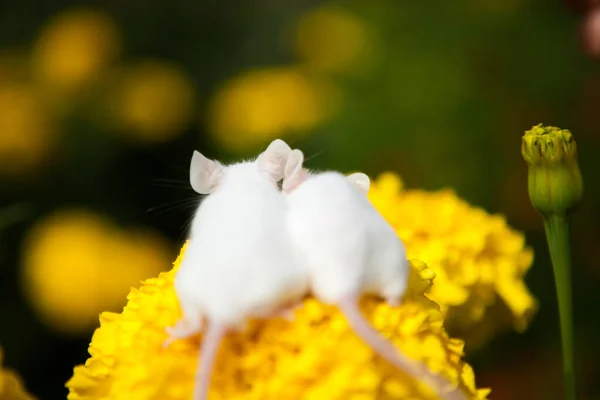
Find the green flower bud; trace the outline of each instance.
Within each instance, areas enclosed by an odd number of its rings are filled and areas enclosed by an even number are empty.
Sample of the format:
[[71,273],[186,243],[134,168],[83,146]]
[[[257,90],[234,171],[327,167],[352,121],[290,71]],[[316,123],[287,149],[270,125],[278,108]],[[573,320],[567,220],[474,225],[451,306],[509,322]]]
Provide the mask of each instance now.
[[580,203],[583,193],[583,181],[577,161],[577,147],[571,132],[554,127],[545,127],[540,124],[526,132],[522,139],[522,154],[529,167],[528,180],[529,193],[532,204],[542,215],[553,267],[557,292],[562,345],[562,349],[566,394],[566,399],[573,400],[577,399],[574,357],[572,311],[570,250],[569,236],[571,213]]
[[522,155],[529,167],[528,180],[529,196],[534,207],[544,216],[556,215],[561,216],[566,216],[576,208],[583,196],[583,181],[577,161],[577,150],[576,143],[570,131],[553,127],[545,127],[541,123],[525,133],[522,139]]

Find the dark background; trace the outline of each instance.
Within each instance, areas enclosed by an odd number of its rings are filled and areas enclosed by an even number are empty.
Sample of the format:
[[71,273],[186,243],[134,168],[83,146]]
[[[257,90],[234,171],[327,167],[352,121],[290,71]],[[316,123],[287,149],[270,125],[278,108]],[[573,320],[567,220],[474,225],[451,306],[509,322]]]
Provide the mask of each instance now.
[[[540,122],[572,130],[577,140],[586,191],[583,205],[574,218],[573,237],[575,339],[582,399],[600,398],[598,284],[600,273],[596,255],[600,239],[597,171],[600,166],[600,67],[586,48],[580,31],[585,17],[557,0],[475,0],[435,1],[393,0],[318,2],[314,1],[170,0],[78,2],[53,1],[0,2],[0,89],[22,81],[40,98],[51,125],[30,108],[31,126],[18,131],[32,140],[21,146],[8,130],[0,131],[0,206],[6,207],[0,227],[0,342],[5,350],[6,364],[20,372],[30,391],[44,400],[66,398],[65,384],[75,365],[85,361],[92,328],[76,334],[65,333],[43,323],[22,292],[20,281],[28,231],[53,210],[84,206],[124,230],[145,227],[169,241],[172,260],[183,240],[191,209],[182,206],[169,210],[168,204],[190,197],[185,185],[192,148],[210,157],[228,161],[253,154],[274,136],[281,136],[312,157],[309,167],[363,171],[373,176],[390,169],[399,173],[409,187],[431,190],[450,186],[472,204],[506,215],[510,224],[525,233],[537,256],[526,282],[540,302],[540,309],[526,334],[503,334],[469,357],[480,386],[492,386],[492,399],[562,398],[557,312],[552,276],[540,219],[528,202],[525,166],[520,154],[520,138],[525,130]],[[337,111],[329,118],[298,130],[284,129],[265,138],[251,136],[249,145],[227,146],[235,137],[224,140],[211,123],[211,100],[227,81],[250,70],[304,65],[305,59],[293,46],[294,27],[300,17],[323,6],[363,28],[363,36],[341,29],[335,49],[364,39],[361,55],[348,70],[314,73],[335,89],[340,101]],[[88,83],[66,94],[36,75],[36,47],[55,15],[84,5],[111,17],[117,29],[119,50]],[[118,84],[112,81],[113,75],[145,58],[170,63],[187,75],[187,88],[194,94],[187,103],[191,114],[154,135],[132,125],[118,125]],[[0,128],[4,129],[2,112],[14,114],[11,103],[0,103]],[[50,144],[38,157],[35,149],[41,142]],[[280,114],[277,100],[273,102],[272,118]],[[166,99],[156,114],[173,103]],[[65,52],[63,58],[80,56]],[[51,126],[52,133],[38,133]],[[21,163],[29,154],[33,160]]]

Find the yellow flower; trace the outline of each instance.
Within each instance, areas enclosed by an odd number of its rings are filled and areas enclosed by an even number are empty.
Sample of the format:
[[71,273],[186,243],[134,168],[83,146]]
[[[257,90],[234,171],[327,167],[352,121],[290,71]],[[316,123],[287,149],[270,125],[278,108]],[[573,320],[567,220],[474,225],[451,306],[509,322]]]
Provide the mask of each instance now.
[[241,151],[250,149],[272,139],[305,133],[332,116],[337,107],[338,95],[335,89],[327,83],[311,77],[296,67],[281,67],[252,70],[227,82],[215,95],[211,103],[208,122],[210,131],[221,144],[230,150]]
[[[524,235],[509,228],[503,216],[487,214],[484,210],[469,205],[450,190],[427,192],[419,190],[405,190],[399,177],[391,173],[384,173],[372,185],[369,196],[373,204],[395,229],[406,245],[408,256],[425,261],[436,273],[436,281],[429,296],[442,306],[449,330],[467,338],[468,345],[476,344],[494,331],[505,329],[507,321],[520,331],[525,329],[537,308],[537,302],[528,291],[523,278],[533,262],[533,252],[525,243]],[[498,311],[511,311],[498,314],[491,310]]]
[[77,8],[62,13],[54,17],[43,29],[33,51],[33,65],[35,76],[45,85],[54,90],[68,93],[82,88],[93,82],[100,72],[114,60],[119,50],[119,35],[112,19],[103,13],[89,9]]
[[86,333],[97,324],[97,315],[104,310],[116,310],[123,306],[123,299],[130,287],[140,281],[161,271],[169,258],[169,247],[161,237],[148,232],[128,232],[95,214],[80,210],[64,210],[47,217],[38,223],[29,234],[24,251],[22,282],[26,296],[42,320],[57,331],[72,334]]
[[[335,309],[309,297],[296,312],[294,322],[278,319],[252,321],[246,332],[227,335],[220,348],[211,385],[211,399],[287,399],[395,399],[400,398],[431,399],[431,394],[426,387],[396,370],[381,360],[351,331],[342,315]],[[70,400],[86,399],[137,400],[147,399],[186,400],[191,398],[200,341],[198,337],[177,341],[165,350],[161,346],[167,337],[165,328],[180,319],[180,311],[173,287],[173,279],[181,260],[181,254],[171,271],[162,273],[156,278],[146,280],[140,289],[132,289],[128,297],[128,304],[120,314],[106,312],[100,315],[101,324],[93,336],[90,347],[91,356],[85,364],[75,368],[74,375],[67,384]],[[413,262],[411,289],[406,294],[403,305],[393,308],[373,299],[366,299],[362,305],[363,311],[378,330],[388,337],[410,357],[424,361],[431,368],[462,388],[473,399],[485,399],[489,390],[475,388],[473,369],[461,360],[463,345],[460,340],[451,339],[444,333],[438,307],[421,293],[430,286],[433,274],[423,263]]]
[[361,19],[343,8],[326,5],[314,9],[301,16],[296,25],[294,41],[295,50],[300,59],[309,67],[317,71],[332,73],[351,73],[359,71],[369,63],[373,61],[373,44],[366,26]]
[[564,217],[569,215],[579,206],[584,191],[582,175],[577,160],[577,147],[575,139],[569,130],[539,124],[525,133],[522,139],[522,155],[528,166],[528,180],[529,196],[534,207],[546,218],[552,216]]
[[32,85],[15,81],[9,82],[3,81],[0,75],[0,174],[6,174],[13,175],[31,171],[40,164],[51,148],[54,131],[52,118],[46,105],[39,93]]
[[5,400],[34,400],[34,397],[28,394],[19,376],[14,372],[8,369],[2,368],[3,362],[3,352],[1,347],[0,350],[0,399]]
[[110,101],[113,108],[110,113],[115,117],[120,129],[135,139],[151,142],[163,142],[171,139],[181,134],[192,119],[194,107],[194,93],[190,79],[181,69],[174,65],[155,61],[143,61],[126,69],[118,82],[115,94],[110,96]]

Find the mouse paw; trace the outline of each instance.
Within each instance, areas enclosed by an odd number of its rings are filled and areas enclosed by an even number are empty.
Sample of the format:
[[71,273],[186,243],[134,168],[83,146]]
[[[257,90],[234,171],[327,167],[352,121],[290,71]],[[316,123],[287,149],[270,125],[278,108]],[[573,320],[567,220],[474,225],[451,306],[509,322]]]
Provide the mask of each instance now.
[[175,341],[181,339],[185,339],[195,335],[201,330],[201,321],[193,325],[186,320],[182,318],[175,325],[171,327],[167,327],[166,331],[169,336],[163,344],[163,348],[167,348]]

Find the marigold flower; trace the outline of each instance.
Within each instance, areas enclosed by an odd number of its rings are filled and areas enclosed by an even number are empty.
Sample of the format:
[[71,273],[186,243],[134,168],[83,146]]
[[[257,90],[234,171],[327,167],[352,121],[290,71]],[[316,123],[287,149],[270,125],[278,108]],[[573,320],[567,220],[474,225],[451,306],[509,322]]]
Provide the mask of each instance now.
[[83,8],[77,8],[66,11],[55,16],[43,29],[33,51],[33,64],[35,75],[41,83],[62,93],[80,89],[91,83],[106,66],[116,58],[119,50],[119,34],[115,24],[110,17],[101,12]]
[[52,328],[63,333],[78,334],[87,332],[97,324],[97,315],[104,310],[118,310],[124,303],[124,297],[130,287],[146,277],[155,275],[162,271],[171,251],[164,239],[151,232],[128,232],[98,215],[84,210],[62,210],[41,220],[30,232],[26,241],[21,280],[25,294],[41,319]]
[[210,131],[221,144],[230,150],[241,151],[250,149],[272,139],[305,133],[332,116],[337,108],[338,95],[336,89],[328,83],[310,76],[297,67],[280,67],[252,70],[230,80],[216,93],[211,103],[208,122]]
[[3,352],[1,347],[0,350],[0,399],[5,400],[34,400],[35,398],[27,392],[19,376],[14,372],[6,368],[2,368],[3,362]]
[[543,126],[539,124],[526,132],[522,139],[522,154],[528,166],[528,183],[530,199],[535,208],[544,216],[557,215],[566,215],[574,210],[579,204],[583,195],[583,181],[577,160],[577,146],[572,134],[569,130]]
[[[405,190],[399,177],[392,173],[384,173],[372,185],[368,196],[376,208],[395,228],[407,247],[408,256],[425,261],[436,273],[436,281],[429,296],[442,306],[449,330],[467,338],[468,345],[475,345],[495,331],[505,329],[507,321],[520,331],[525,329],[537,308],[537,303],[528,290],[523,279],[533,260],[533,252],[525,243],[524,235],[510,228],[501,215],[490,215],[481,209],[470,205],[461,199],[451,190],[428,192],[420,190]],[[511,318],[491,312],[503,308],[498,306],[499,299],[511,311]]]
[[[336,309],[309,298],[296,310],[293,322],[282,319],[251,321],[247,331],[227,335],[222,344],[216,362],[211,385],[210,399],[369,399],[402,398],[427,399],[435,398],[427,387],[403,374],[381,360],[351,331],[342,315]],[[176,341],[164,350],[162,345],[167,336],[165,328],[180,319],[180,311],[173,287],[173,279],[181,259],[181,254],[171,271],[162,273],[156,278],[146,280],[140,289],[132,289],[128,297],[128,304],[120,314],[106,312],[100,315],[101,324],[93,336],[90,346],[90,357],[85,364],[75,368],[74,375],[67,384],[70,400],[94,399],[131,400],[142,399],[187,400],[191,398],[200,341],[199,337]],[[424,264],[416,261],[412,263],[410,286],[400,307],[390,307],[375,299],[365,299],[361,307],[373,325],[410,357],[423,361],[430,368],[460,387],[473,399],[486,399],[489,389],[476,389],[472,367],[462,361],[463,342],[446,336],[437,305],[422,295],[429,288],[434,275]]]
[[55,131],[53,127],[53,120],[49,110],[40,93],[32,85],[17,81],[4,81],[0,75],[0,173],[13,175],[31,171],[34,167],[38,166],[51,149]]
[[295,50],[300,58],[307,66],[316,71],[332,73],[352,73],[357,71],[368,62],[373,61],[371,50],[373,48],[368,30],[364,22],[359,18],[344,8],[327,5],[315,8],[301,16],[296,25],[294,41]]
[[191,81],[187,74],[177,66],[167,63],[155,61],[143,61],[126,68],[118,79],[118,85],[110,96],[111,114],[119,128],[125,133],[135,139],[148,142],[162,142],[167,141],[183,133],[192,118],[194,109],[194,92]]
[[571,400],[576,398],[572,311],[570,243],[569,239],[571,215],[578,206],[583,195],[583,180],[577,160],[577,147],[575,139],[569,130],[539,124],[526,132],[522,139],[522,155],[528,165],[528,186],[530,199],[533,205],[542,215],[553,267],[558,299],[562,343],[563,363],[566,386],[566,397]]

